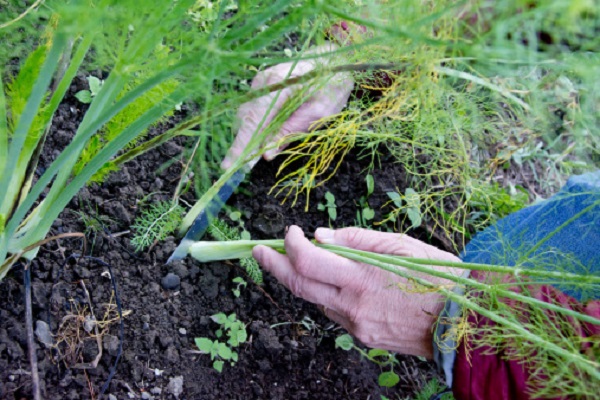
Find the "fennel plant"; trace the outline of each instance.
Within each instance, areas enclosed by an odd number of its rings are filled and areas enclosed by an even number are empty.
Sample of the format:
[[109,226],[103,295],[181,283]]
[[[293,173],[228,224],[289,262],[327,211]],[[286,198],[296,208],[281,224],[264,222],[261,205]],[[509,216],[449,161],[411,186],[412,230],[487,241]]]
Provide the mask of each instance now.
[[[269,51],[285,34],[305,24],[317,26],[322,5],[311,1],[278,0],[274,3],[258,1],[246,5],[227,17],[228,4],[220,3],[217,17],[206,32],[191,28],[189,10],[195,5],[195,0],[148,0],[141,9],[138,0],[54,2],[53,16],[38,44],[22,64],[17,76],[2,75],[0,95],[0,246],[0,280],[4,277],[12,265],[21,258],[31,260],[56,219],[75,194],[103,168],[115,169],[124,162],[176,136],[198,136],[191,128],[204,125],[248,99],[248,95],[234,91],[216,92],[215,87],[232,87],[248,75],[248,66],[279,63],[281,58]],[[36,175],[37,164],[47,136],[53,134],[52,117],[78,73],[91,65],[106,72],[108,76],[92,100],[70,143],[41,174]],[[133,145],[148,128],[170,114],[177,105],[192,99],[199,104],[200,109],[166,132]],[[211,132],[213,141],[230,133]],[[141,112],[122,114],[132,107]]]

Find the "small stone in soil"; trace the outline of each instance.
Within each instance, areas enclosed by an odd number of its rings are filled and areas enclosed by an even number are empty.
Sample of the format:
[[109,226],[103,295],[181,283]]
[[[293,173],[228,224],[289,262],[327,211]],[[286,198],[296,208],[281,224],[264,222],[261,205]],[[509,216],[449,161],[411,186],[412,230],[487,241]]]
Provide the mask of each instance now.
[[162,389],[158,387],[155,387],[150,390],[150,391],[152,394],[159,395],[162,393]]
[[170,393],[177,398],[183,393],[183,376],[176,376],[178,377],[171,378],[168,385],[167,389],[169,393]]
[[47,347],[51,347],[53,345],[53,341],[49,326],[46,322],[37,319],[35,333],[39,341]]
[[108,335],[103,337],[103,346],[106,351],[112,356],[116,356],[118,352],[119,345],[119,341],[118,337],[112,335]]
[[180,277],[173,273],[169,273],[161,280],[161,284],[164,290],[176,290],[179,288],[180,284]]

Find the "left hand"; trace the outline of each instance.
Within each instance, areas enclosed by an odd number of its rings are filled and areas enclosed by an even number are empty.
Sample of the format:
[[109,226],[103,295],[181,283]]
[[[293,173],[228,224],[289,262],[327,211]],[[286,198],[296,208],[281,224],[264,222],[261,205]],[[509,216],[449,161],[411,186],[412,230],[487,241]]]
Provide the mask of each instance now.
[[[332,76],[325,86],[318,90],[285,121],[276,135],[267,141],[275,144],[280,139],[292,133],[308,132],[318,120],[339,113],[346,105],[354,85],[350,73],[339,73]],[[221,165],[222,169],[228,169],[242,153],[250,141],[253,135],[261,132],[269,125],[288,99],[292,97],[304,85],[295,85],[285,88],[278,92],[273,92],[240,106],[237,117],[241,125],[234,141]],[[314,69],[319,65],[327,65],[331,63],[331,56],[315,58],[299,61],[292,70],[293,62],[283,63],[267,69],[258,73],[253,80],[251,86],[254,90],[266,87],[281,82],[287,78],[302,76]],[[311,49],[305,55],[316,54],[326,54],[336,50],[337,46],[331,43]],[[268,160],[273,159],[284,147],[280,147],[266,151],[263,157]],[[262,128],[258,130],[259,125],[264,116],[265,119]],[[277,98],[271,108],[271,103]]]

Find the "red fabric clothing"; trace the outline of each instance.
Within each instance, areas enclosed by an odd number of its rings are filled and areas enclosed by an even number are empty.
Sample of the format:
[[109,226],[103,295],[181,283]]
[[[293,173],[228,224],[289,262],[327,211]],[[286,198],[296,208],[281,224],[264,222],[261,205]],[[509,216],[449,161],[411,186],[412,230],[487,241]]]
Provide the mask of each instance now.
[[[458,346],[454,368],[452,390],[456,400],[524,400],[532,398],[528,390],[528,382],[531,372],[526,364],[527,360],[508,360],[506,350],[497,351],[488,346],[484,346],[474,349],[471,344],[475,338],[467,338]],[[600,300],[594,300],[583,304],[550,285],[528,287],[532,295],[539,300],[546,302],[552,302],[564,308],[571,309],[600,319]],[[600,326],[571,319],[576,331],[580,336],[593,339],[583,345],[581,351],[589,354],[594,342],[597,347],[600,340]],[[493,321],[483,316],[472,313],[468,316],[468,322],[479,328],[494,325]],[[471,277],[484,282],[488,276],[485,272],[473,271]],[[554,315],[551,311],[547,311],[547,315]],[[512,300],[513,306],[517,303]]]

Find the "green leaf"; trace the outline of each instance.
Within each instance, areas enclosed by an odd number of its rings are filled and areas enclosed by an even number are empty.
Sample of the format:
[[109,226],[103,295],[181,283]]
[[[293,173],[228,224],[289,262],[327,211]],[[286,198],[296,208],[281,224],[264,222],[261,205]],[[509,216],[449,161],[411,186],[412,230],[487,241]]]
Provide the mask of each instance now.
[[413,208],[408,208],[406,211],[409,218],[411,222],[411,228],[415,228],[420,226],[422,222],[422,217],[419,209]]
[[406,202],[408,207],[419,208],[420,208],[420,197],[418,193],[414,190],[411,188],[407,188],[405,192],[405,200]]
[[102,81],[96,77],[92,76],[88,76],[87,78],[89,85],[91,96],[94,97],[99,92],[102,85]]
[[337,211],[335,207],[328,207],[328,214],[330,219],[332,220],[336,220],[337,216]]
[[365,220],[371,220],[374,218],[375,214],[374,210],[370,208],[366,207],[368,208],[364,208],[362,212],[362,215]]
[[324,204],[320,203],[317,205],[317,209],[320,211],[325,211],[326,206]]
[[389,351],[381,349],[370,349],[368,352],[368,356],[372,358],[381,357],[385,357],[389,356]]
[[221,338],[223,335],[223,331],[220,329],[219,329],[215,331],[215,336],[216,334],[217,338]]
[[232,354],[232,352],[230,348],[224,343],[219,343],[218,350],[218,356],[225,360],[229,360],[231,358]]
[[370,174],[369,173],[366,177],[367,192],[367,196],[370,196],[374,191],[374,179],[372,175]]
[[251,235],[247,230],[243,230],[240,234],[240,239],[243,240],[251,240]]
[[198,348],[201,352],[209,354],[211,350],[213,345],[213,341],[207,338],[195,338],[195,343]]
[[213,364],[213,368],[220,373],[221,373],[224,365],[224,362],[220,360],[215,360]]
[[241,212],[237,211],[236,211],[229,213],[229,218],[233,221],[235,222],[240,220],[241,216]]
[[352,336],[348,334],[344,334],[336,338],[335,343],[336,348],[340,348],[346,351],[347,351],[351,350],[354,346],[354,344]]
[[212,315],[210,318],[215,322],[222,325],[223,324],[227,321],[227,316],[223,313],[219,313]]
[[330,205],[335,205],[335,197],[331,192],[327,191],[324,196],[327,202],[327,205],[332,206]]
[[88,104],[91,103],[92,99],[92,96],[90,91],[88,90],[81,90],[75,94],[75,96],[80,102],[84,104]]
[[396,192],[386,192],[387,195],[392,201],[396,207],[402,207],[402,199],[400,195]]
[[418,193],[411,188],[407,188],[405,192],[405,199],[407,206],[406,212],[411,222],[413,228],[419,227],[422,222],[422,218],[420,210],[421,205],[420,201],[420,197]]
[[397,374],[392,371],[387,371],[389,372],[384,372],[379,375],[378,382],[380,386],[387,387],[392,387],[396,385],[399,381],[399,378]]
[[238,330],[237,333],[237,338],[238,344],[240,343],[244,343],[247,339],[247,333],[245,329],[245,328]]
[[238,353],[236,352],[232,352],[231,359],[233,362],[237,362],[238,360]]

